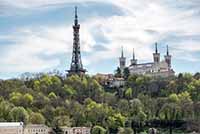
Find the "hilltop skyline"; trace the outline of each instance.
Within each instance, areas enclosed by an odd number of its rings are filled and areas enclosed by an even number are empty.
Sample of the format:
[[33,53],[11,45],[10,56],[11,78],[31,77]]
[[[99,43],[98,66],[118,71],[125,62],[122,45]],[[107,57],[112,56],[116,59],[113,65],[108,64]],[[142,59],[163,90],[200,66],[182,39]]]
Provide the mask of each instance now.
[[158,41],[158,49],[162,57],[166,52],[166,45],[169,45],[169,50],[172,55],[172,66],[177,73],[182,72],[189,72],[194,73],[200,71],[200,29],[198,26],[200,22],[200,3],[196,0],[192,0],[184,2],[180,0],[156,0],[150,3],[148,0],[134,1],[119,0],[115,1],[109,0],[102,2],[99,0],[73,0],[69,3],[68,0],[51,0],[47,1],[37,0],[31,0],[27,2],[24,0],[17,0],[13,3],[12,0],[3,0],[0,4],[0,79],[15,77],[24,72],[46,72],[57,69],[64,73],[70,66],[73,42],[73,31],[72,27],[74,19],[74,6],[78,6],[79,10],[78,9],[80,28],[80,37],[83,65],[88,71],[89,74],[102,73],[112,73],[118,67],[118,58],[120,55],[122,45],[124,49],[124,53],[128,61],[132,56],[132,50],[134,49],[139,63],[153,60],[154,43]]

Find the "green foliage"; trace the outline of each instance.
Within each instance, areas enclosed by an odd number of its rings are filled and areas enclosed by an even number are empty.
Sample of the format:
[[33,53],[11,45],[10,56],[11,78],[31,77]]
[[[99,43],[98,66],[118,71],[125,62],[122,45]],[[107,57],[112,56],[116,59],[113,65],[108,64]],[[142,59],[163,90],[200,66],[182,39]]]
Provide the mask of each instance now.
[[0,120],[3,121],[8,121],[9,119],[9,113],[13,107],[13,104],[12,104],[7,101],[1,101],[0,104]]
[[[117,130],[119,134],[127,134],[142,130],[145,123],[154,120],[162,120],[167,121],[182,120],[186,122],[200,122],[200,75],[196,74],[193,76],[187,73],[170,78],[154,78],[146,76],[140,76],[134,75],[126,76],[125,87],[117,89],[113,88],[111,89],[103,85],[99,84],[100,78],[85,76],[80,77],[76,75],[71,76],[67,78],[62,78],[61,76],[41,75],[41,74],[34,78],[27,78],[22,80],[18,79],[12,80],[6,80],[0,81],[0,121],[23,121],[26,123],[46,124],[55,128],[58,126],[85,126],[92,127],[92,133],[95,134],[116,133]],[[116,74],[117,77],[121,77],[121,72],[117,71]],[[190,130],[196,130],[192,126]]]
[[43,115],[40,113],[31,113],[29,118],[29,122],[33,124],[44,124],[45,123],[45,119]]
[[117,129],[119,127],[124,127],[126,118],[119,113],[117,113],[113,114],[113,115],[108,117],[108,125],[113,129]]
[[33,98],[34,99],[32,95],[28,93],[26,93],[23,97],[23,102],[25,107],[31,106],[33,102]]
[[63,116],[56,116],[53,121],[54,126],[65,126],[70,127],[72,123],[70,117],[65,115],[61,115]]
[[52,100],[57,99],[57,97],[55,93],[54,92],[50,92],[52,93],[49,93],[48,98]]
[[159,114],[161,119],[166,120],[167,120],[171,121],[180,119],[181,115],[180,117],[180,111],[181,111],[180,107],[176,104],[172,103],[168,103],[164,105],[163,106],[161,110],[160,109],[160,114]]
[[130,75],[129,69],[127,67],[125,68],[124,69],[123,76],[126,81]]
[[179,102],[179,96],[178,98],[177,94],[174,93],[169,96],[169,101],[171,102],[175,102],[173,103]]
[[10,102],[17,106],[21,105],[23,96],[21,93],[17,92],[12,92],[14,93],[10,94]]
[[125,92],[125,97],[129,100],[133,97],[133,93],[131,88],[128,88]]
[[26,110],[22,107],[14,107],[14,109],[13,107],[9,113],[9,117],[11,121],[16,122],[22,122],[27,123],[28,121],[29,116]]
[[115,77],[122,77],[122,73],[120,68],[118,67],[115,72]]
[[133,134],[133,132],[132,128],[119,128],[118,134]]
[[106,129],[102,128],[104,127],[98,126],[94,126],[92,129],[92,134],[106,134]]

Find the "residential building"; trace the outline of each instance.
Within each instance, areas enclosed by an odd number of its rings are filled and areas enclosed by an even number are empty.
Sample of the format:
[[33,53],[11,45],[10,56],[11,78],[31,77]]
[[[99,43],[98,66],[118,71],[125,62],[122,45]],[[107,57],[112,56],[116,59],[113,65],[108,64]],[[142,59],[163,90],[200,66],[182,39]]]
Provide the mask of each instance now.
[[0,134],[23,134],[23,123],[21,122],[1,122],[0,125]]
[[52,129],[47,126],[43,124],[29,124],[25,126],[24,130],[24,134],[49,134],[50,133]]
[[91,128],[87,127],[61,127],[61,128],[63,132],[63,134],[90,134]]

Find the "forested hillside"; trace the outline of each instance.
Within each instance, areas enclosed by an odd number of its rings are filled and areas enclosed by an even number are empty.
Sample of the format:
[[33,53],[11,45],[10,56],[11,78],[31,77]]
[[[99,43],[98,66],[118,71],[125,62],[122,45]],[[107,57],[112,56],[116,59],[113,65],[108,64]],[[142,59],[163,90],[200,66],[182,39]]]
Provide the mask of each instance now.
[[101,134],[108,133],[116,133],[118,130],[120,134],[128,134],[133,132],[141,132],[146,130],[150,127],[154,127],[162,129],[177,131],[200,131],[200,73],[193,75],[187,73],[185,74],[179,74],[178,76],[171,78],[152,78],[145,76],[129,76],[126,81],[126,87],[115,89],[106,88],[99,84],[99,79],[88,76],[83,77],[73,76],[66,78],[57,75],[53,76],[45,74],[30,78],[29,77],[21,79],[4,80],[0,81],[0,121],[22,121],[26,123],[44,123],[49,126],[53,127],[64,126],[89,126],[93,128],[91,133],[95,134],[101,132]]

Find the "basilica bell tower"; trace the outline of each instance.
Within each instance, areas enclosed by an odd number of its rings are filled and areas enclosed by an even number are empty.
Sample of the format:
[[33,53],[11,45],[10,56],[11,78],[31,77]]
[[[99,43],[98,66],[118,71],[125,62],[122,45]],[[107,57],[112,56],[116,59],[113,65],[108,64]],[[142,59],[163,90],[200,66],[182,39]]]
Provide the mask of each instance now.
[[158,52],[157,43],[156,41],[155,46],[155,53],[153,53],[154,64],[155,63],[159,63],[160,61],[160,53]]
[[169,53],[169,49],[167,44],[167,52],[165,56],[164,55],[165,59],[166,63],[167,63],[169,68],[171,68],[171,57],[172,57]]
[[121,71],[123,72],[123,71],[126,66],[126,57],[124,57],[123,47],[122,46],[121,57],[119,57],[119,66]]

